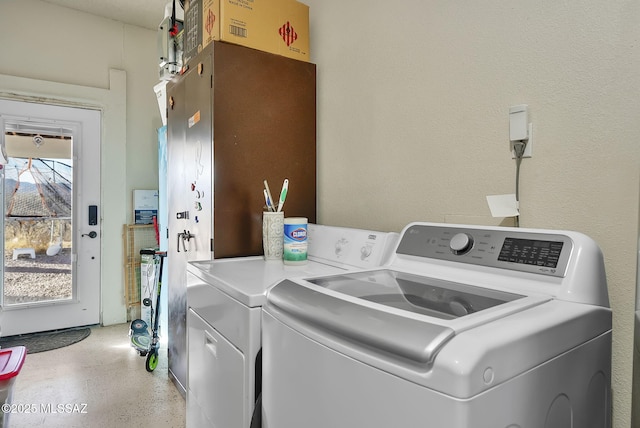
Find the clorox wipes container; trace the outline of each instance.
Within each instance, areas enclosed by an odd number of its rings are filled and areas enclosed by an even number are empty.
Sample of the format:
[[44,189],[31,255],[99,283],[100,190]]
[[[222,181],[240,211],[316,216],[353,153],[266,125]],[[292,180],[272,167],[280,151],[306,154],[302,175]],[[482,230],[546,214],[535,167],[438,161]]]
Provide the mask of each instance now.
[[285,218],[284,221],[283,258],[284,264],[293,265],[307,263],[307,227],[308,219],[303,217],[293,217],[289,218]]

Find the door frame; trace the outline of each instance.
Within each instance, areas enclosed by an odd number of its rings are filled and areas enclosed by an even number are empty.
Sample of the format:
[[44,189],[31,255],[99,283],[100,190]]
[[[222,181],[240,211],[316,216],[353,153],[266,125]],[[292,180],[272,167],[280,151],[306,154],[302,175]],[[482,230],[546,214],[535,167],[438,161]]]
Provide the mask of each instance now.
[[[73,141],[71,156],[74,170],[73,187],[72,226],[72,252],[71,257],[73,294],[71,299],[49,302],[41,302],[7,306],[2,307],[3,322],[2,335],[11,335],[96,324],[100,322],[101,269],[100,222],[94,226],[88,226],[88,205],[101,206],[101,188],[100,175],[96,178],[94,172],[100,169],[101,161],[99,156],[92,156],[92,153],[100,153],[102,115],[99,110],[3,99],[0,102],[0,142],[4,146],[5,126],[9,124],[23,124],[27,126],[63,128],[72,131]],[[91,231],[97,232],[97,239],[86,238]],[[0,254],[4,254],[4,243]]]
[[102,138],[101,157],[102,161],[101,222],[102,226],[101,255],[102,274],[101,311],[101,324],[106,326],[127,322],[126,305],[123,298],[124,292],[124,254],[122,242],[122,225],[127,223],[130,203],[129,194],[122,189],[127,189],[127,78],[125,70],[109,69],[108,82],[101,88],[83,86],[0,74],[0,98],[7,99],[42,102],[59,105],[93,108],[102,110]]

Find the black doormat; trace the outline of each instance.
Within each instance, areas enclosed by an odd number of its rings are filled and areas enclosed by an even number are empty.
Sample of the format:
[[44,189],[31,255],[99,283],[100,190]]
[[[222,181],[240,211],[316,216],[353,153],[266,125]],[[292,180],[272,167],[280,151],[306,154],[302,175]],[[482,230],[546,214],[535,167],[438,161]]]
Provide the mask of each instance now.
[[57,330],[53,331],[11,336],[0,338],[0,348],[8,348],[18,346],[25,346],[29,354],[37,353],[65,347],[78,342],[89,336],[91,332],[90,328],[72,328],[74,329]]

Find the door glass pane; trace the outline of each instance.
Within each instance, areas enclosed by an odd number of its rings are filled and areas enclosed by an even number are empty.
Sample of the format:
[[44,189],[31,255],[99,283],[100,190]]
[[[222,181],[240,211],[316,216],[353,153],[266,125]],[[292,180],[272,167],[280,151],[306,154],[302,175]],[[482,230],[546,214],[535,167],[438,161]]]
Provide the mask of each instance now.
[[73,170],[71,152],[71,137],[63,133],[53,134],[22,132],[19,125],[13,127],[8,124],[5,139],[8,162],[3,168],[4,214],[4,259],[3,302],[5,308],[29,304],[70,300],[73,296],[72,266],[71,262],[72,246],[72,192]]

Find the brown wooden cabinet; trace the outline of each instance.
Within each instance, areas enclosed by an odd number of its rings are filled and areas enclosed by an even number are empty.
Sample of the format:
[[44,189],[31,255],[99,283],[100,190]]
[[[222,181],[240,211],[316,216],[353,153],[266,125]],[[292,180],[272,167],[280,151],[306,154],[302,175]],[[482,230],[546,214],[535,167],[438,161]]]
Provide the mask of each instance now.
[[184,393],[186,385],[186,266],[189,261],[262,254],[263,180],[268,180],[273,197],[277,199],[283,180],[289,178],[289,190],[284,210],[285,216],[307,217],[310,222],[316,222],[316,68],[313,64],[222,42],[213,42],[189,62],[187,71],[167,84],[167,163],[168,231],[169,371]]

